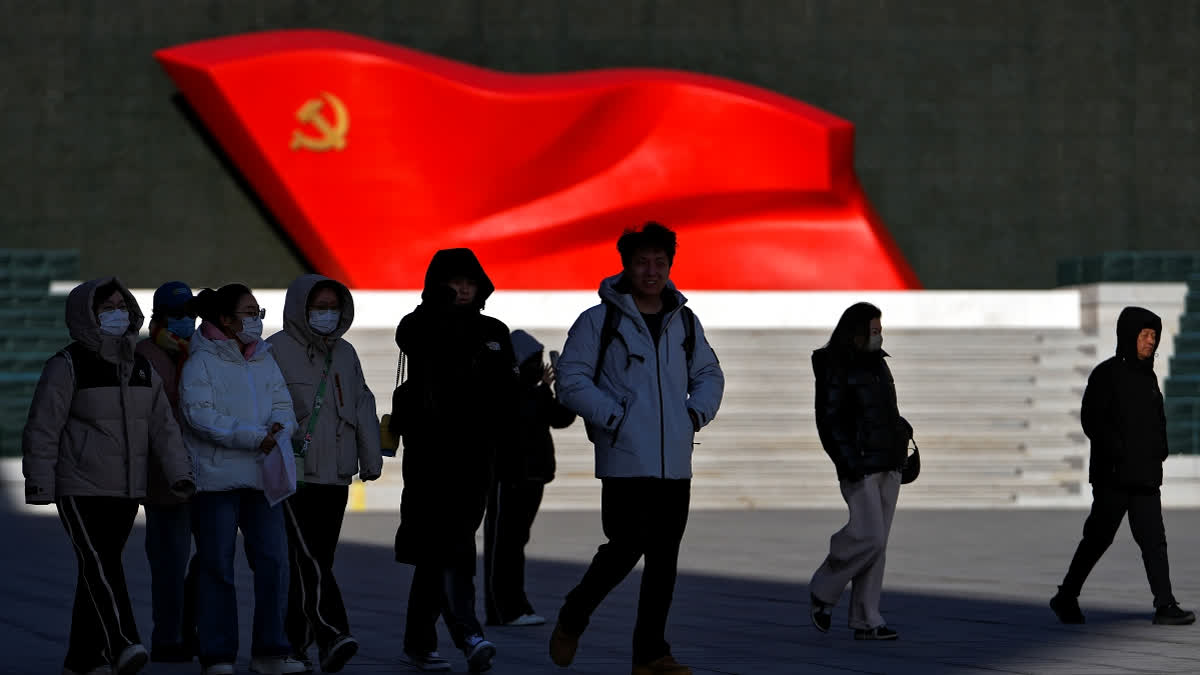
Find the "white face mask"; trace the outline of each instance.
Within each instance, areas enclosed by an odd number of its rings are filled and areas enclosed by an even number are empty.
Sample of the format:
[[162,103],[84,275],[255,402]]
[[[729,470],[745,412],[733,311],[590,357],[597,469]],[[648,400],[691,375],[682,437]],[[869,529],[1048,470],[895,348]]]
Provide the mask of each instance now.
[[246,343],[254,342],[261,338],[263,327],[262,319],[258,316],[242,318],[243,330],[237,334],[238,338]]
[[870,335],[867,343],[866,350],[873,352],[881,350],[883,339],[882,334]]
[[313,310],[309,312],[309,324],[313,331],[319,334],[327,335],[333,332],[339,326],[341,313],[337,310]]
[[101,332],[107,335],[111,335],[115,336],[124,334],[128,329],[130,324],[129,313],[125,310],[113,310],[104,312],[98,314],[98,320]]

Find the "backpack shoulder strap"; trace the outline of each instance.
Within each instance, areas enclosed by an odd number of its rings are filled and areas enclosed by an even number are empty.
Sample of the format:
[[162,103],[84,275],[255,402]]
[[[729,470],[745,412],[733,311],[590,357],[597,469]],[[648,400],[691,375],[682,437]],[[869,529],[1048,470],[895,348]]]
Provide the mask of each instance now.
[[609,346],[618,333],[619,324],[621,319],[621,311],[612,303],[606,300],[602,302],[605,312],[599,339],[597,358],[593,376],[593,382],[599,381],[604,359]]
[[683,343],[687,364],[690,372],[696,344],[695,325],[696,321],[694,312],[690,308],[685,305],[681,310],[685,324],[685,335]]

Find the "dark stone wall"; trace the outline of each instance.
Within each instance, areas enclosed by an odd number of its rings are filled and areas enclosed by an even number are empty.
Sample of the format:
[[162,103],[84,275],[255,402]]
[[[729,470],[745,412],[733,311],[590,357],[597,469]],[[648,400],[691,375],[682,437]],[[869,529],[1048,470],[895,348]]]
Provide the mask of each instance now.
[[173,102],[173,85],[150,56],[155,49],[199,39],[262,29],[317,27],[349,31],[492,68],[528,72],[635,66],[679,68],[724,76],[776,90],[847,118],[857,125],[857,166],[865,189],[924,283],[930,288],[1023,288],[1053,286],[1056,258],[1119,249],[1200,249],[1200,145],[1195,114],[1200,78],[1200,4],[1189,0],[380,0],[374,1],[50,0],[12,3],[0,33],[5,141],[0,144],[0,247],[80,247],[85,277],[116,271],[135,285],[152,286],[170,277],[211,284],[238,278],[255,286],[281,287],[306,266]]

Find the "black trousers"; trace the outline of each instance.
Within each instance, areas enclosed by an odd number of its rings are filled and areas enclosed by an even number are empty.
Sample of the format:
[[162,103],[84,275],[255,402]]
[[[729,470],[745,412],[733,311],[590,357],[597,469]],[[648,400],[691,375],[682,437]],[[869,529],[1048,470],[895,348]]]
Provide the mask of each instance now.
[[486,622],[495,625],[501,625],[535,612],[525,592],[525,547],[529,542],[531,529],[543,497],[544,483],[532,481],[496,482],[490,493],[484,527],[484,590]]
[[116,497],[82,497],[64,496],[57,499],[58,512],[70,539],[77,559],[78,571],[67,654],[64,667],[75,672],[88,672],[101,666],[114,664],[124,649],[140,641],[128,593],[123,567],[123,552],[140,505],[136,500]]
[[603,600],[632,570],[641,558],[645,557],[633,638],[633,661],[640,665],[670,654],[670,646],[664,636],[676,580],[679,548],[687,523],[690,501],[690,481],[647,478],[603,479],[601,512],[603,532],[609,540],[600,546],[582,580],[567,596],[559,616],[563,628],[572,634],[581,634],[586,628],[591,616]]
[[322,651],[339,637],[350,633],[347,614],[341,593],[333,572],[334,560],[348,498],[349,486],[304,483],[283,505],[289,544],[290,579],[285,627],[289,641],[296,652],[304,654],[314,641]]
[[483,632],[475,613],[475,589],[473,577],[474,557],[472,553],[469,569],[464,563],[446,567],[419,564],[415,567],[409,594],[403,645],[405,652],[419,655],[437,650],[436,622],[439,616],[443,618],[456,646],[461,649],[466,645],[467,638],[476,635],[482,636]]
[[1060,590],[1062,594],[1071,597],[1078,597],[1086,578],[1112,542],[1127,511],[1131,532],[1141,551],[1144,565],[1157,608],[1175,604],[1170,583],[1166,536],[1162,515],[1160,491],[1156,488],[1136,490],[1110,486],[1094,485],[1092,509],[1084,525],[1083,538],[1076,551]]

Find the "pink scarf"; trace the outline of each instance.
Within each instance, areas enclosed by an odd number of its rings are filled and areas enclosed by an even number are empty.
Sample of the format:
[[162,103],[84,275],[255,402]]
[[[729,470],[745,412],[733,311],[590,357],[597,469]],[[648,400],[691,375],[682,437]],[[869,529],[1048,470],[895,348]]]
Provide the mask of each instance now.
[[[201,334],[208,339],[215,341],[221,341],[231,339],[222,331],[216,326],[207,321],[202,321],[200,328]],[[256,350],[258,341],[247,344],[242,344],[239,339],[240,350],[247,361],[252,357]]]

